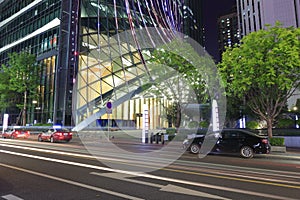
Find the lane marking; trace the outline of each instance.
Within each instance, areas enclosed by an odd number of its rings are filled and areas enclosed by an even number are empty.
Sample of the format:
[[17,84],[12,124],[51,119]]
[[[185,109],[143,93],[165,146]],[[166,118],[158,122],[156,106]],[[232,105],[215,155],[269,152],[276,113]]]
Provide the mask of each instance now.
[[142,185],[159,188],[160,191],[164,191],[166,192],[182,194],[186,195],[190,195],[199,197],[203,197],[207,198],[223,200],[230,200],[230,199],[223,197],[206,193],[199,191],[194,190],[178,186],[170,184],[166,185],[164,185],[137,180],[131,179],[127,179],[130,178],[135,177],[135,176],[117,173],[103,173],[91,172],[90,174],[104,177],[111,178],[119,180],[137,184]]
[[[171,171],[179,173],[193,174],[194,175],[210,177],[225,179],[238,181],[255,183],[267,185],[272,185],[281,187],[300,188],[296,186],[285,185],[281,183],[285,183],[294,184],[296,185],[300,183],[299,182],[289,181],[284,180],[268,179],[264,178],[247,176],[243,175],[235,174],[231,173],[231,174],[223,172],[214,172],[217,174],[210,174],[198,172],[194,172],[175,169],[174,169],[168,168],[170,169],[162,169],[164,170]],[[127,165],[131,165],[136,166],[145,167],[145,165],[140,165],[134,161],[130,161],[126,160],[112,158],[98,157],[88,155],[72,153],[67,152],[50,150],[33,148],[29,147],[19,146],[15,146],[7,144],[0,144],[0,146],[10,147],[20,149],[24,149],[33,151],[49,153],[62,155],[66,155],[76,157],[80,157],[90,159],[100,159],[113,161],[119,164],[122,163]],[[300,174],[298,173],[294,173],[290,172],[291,176],[278,174],[282,172],[275,170],[265,170],[265,172],[263,173],[253,171],[253,172],[250,173],[256,173],[262,175],[274,175],[266,173],[266,171],[275,172],[276,176],[283,177],[298,178],[296,175]],[[155,167],[147,166],[146,167],[155,169]],[[243,173],[245,169],[252,169],[250,168],[243,168]],[[240,167],[235,167],[239,170],[241,170]],[[151,163],[151,164],[155,166],[155,163]],[[134,165],[132,164],[128,164],[130,163],[134,163]],[[244,179],[244,178],[248,178],[249,179]],[[255,179],[253,180],[250,179]],[[270,181],[268,182],[265,181]],[[280,182],[278,183],[275,182]]]
[[[188,185],[200,187],[204,187],[217,190],[233,192],[238,193],[263,197],[276,199],[283,200],[281,199],[290,200],[298,200],[296,199],[268,194],[256,192],[248,191],[241,189],[230,188],[226,187],[207,184],[189,181],[182,180],[173,178],[164,177],[148,174],[136,172],[114,169],[103,167],[88,164],[80,163],[69,161],[45,157],[32,155],[9,151],[4,150],[0,150],[0,153],[3,153],[31,158],[48,161],[59,163],[76,166],[94,169],[106,171],[113,172],[121,173],[135,176],[153,179],[160,180]],[[281,184],[265,183],[264,184],[268,185],[272,185],[291,188],[298,189],[300,189],[300,186],[294,186]],[[262,183],[264,182],[252,181],[251,182],[258,183]],[[0,166],[7,166],[4,164],[0,164]]]
[[[77,182],[70,180],[57,177],[50,175],[40,173],[29,170],[26,169],[13,166],[0,163],[0,166],[16,170],[31,174],[42,177],[54,180],[72,185],[88,189],[116,196],[123,198],[134,200],[142,200],[144,199],[120,193],[93,186]],[[7,199],[10,200],[21,200],[19,199]]]
[[1,196],[1,197],[7,200],[24,200],[14,195],[10,194],[7,195],[3,196]]
[[[36,147],[35,148],[31,147],[23,146],[19,146],[8,144],[4,144],[0,143],[0,146],[8,147],[11,148],[28,150],[33,151],[46,153],[62,155],[85,158],[90,159],[100,159],[105,160],[114,161],[118,163],[121,162],[128,163],[128,160],[123,160],[125,159],[107,157],[99,156],[94,156],[83,154],[73,153],[61,151],[50,150],[44,149],[40,149]],[[149,161],[149,158],[145,159],[142,155],[141,157],[137,157],[138,160],[136,161],[132,160],[129,162],[136,163],[140,163],[140,159],[144,159],[143,161],[147,162],[147,161],[152,164],[155,165],[154,161],[157,161],[157,159]],[[131,156],[130,158],[132,158]],[[163,159],[162,161],[164,161]]]

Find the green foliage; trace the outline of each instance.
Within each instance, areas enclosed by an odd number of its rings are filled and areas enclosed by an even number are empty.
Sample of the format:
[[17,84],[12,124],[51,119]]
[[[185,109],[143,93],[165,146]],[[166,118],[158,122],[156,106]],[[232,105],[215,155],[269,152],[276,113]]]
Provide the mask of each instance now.
[[17,53],[13,52],[15,53],[9,54],[9,59],[8,66],[3,66],[3,70],[7,73],[10,79],[9,81],[11,90],[19,93],[23,93],[26,90],[32,92],[30,93],[35,93],[39,78],[39,76],[37,76],[38,66],[35,65],[36,61],[36,57],[33,55],[26,52]]
[[192,121],[188,124],[188,128],[198,128],[199,124],[200,123],[196,121]]
[[[180,74],[182,78],[186,80],[191,88],[195,91],[196,96],[199,102],[205,101],[207,100],[209,96],[208,95],[205,81],[202,77],[202,75],[196,67],[191,62],[191,61],[177,54],[176,51],[167,51],[164,49],[159,48],[161,49],[157,49],[152,52],[152,57],[149,61],[152,63],[156,63],[161,65],[170,67],[175,70]],[[189,49],[185,49],[185,51],[193,51],[188,48]]]
[[273,124],[276,118],[281,112],[282,108],[286,105],[287,99],[293,94],[295,89],[299,86],[300,70],[300,29],[291,27],[289,28],[282,28],[278,22],[274,27],[267,27],[267,29],[254,32],[246,36],[241,40],[241,44],[233,48],[229,48],[222,54],[222,61],[219,65],[221,76],[226,83],[227,96],[245,98],[247,106],[258,116],[263,120],[267,122],[269,136],[272,137],[272,130]]
[[276,127],[277,128],[291,128],[295,126],[295,121],[292,119],[279,119],[277,124]]
[[47,124],[41,123],[37,123],[32,126],[39,126],[50,127],[54,125],[51,123],[45,123]]
[[273,146],[284,146],[284,138],[272,137],[273,138],[269,138],[270,145]]
[[173,135],[176,133],[176,129],[174,128],[167,128],[166,130],[166,134]]
[[208,128],[209,126],[209,122],[207,121],[200,121],[199,123],[199,127],[202,128]]
[[250,129],[258,129],[259,127],[259,122],[255,121],[250,121],[246,123],[246,127]]
[[[40,67],[36,63],[36,57],[31,54],[26,52],[22,52],[18,53],[14,52],[14,53],[9,54],[9,58],[8,65],[2,65],[2,72],[1,76],[6,76],[6,78],[0,80],[0,92],[6,97],[22,97],[19,99],[15,99],[13,103],[19,108],[23,110],[23,125],[27,124],[26,123],[26,111],[27,107],[29,107],[28,103],[27,103],[29,99],[34,99],[36,96],[40,78],[39,73]],[[11,105],[8,104],[2,104],[7,107]],[[0,97],[0,101],[4,101],[2,97]]]
[[10,88],[9,79],[9,74],[3,71],[1,72],[0,73],[0,110],[4,110],[12,105],[12,103],[11,99],[15,98],[17,96],[13,94]]

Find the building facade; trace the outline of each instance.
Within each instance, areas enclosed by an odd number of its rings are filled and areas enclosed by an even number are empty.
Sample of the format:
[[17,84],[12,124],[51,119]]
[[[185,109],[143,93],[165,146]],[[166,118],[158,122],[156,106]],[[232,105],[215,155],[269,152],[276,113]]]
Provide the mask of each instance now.
[[[241,33],[241,37],[242,37],[252,32],[264,29],[266,24],[273,26],[278,21],[282,23],[283,27],[300,27],[300,0],[284,0],[286,1],[278,0],[237,0],[239,27]],[[294,94],[288,101],[288,106],[292,111],[292,108],[296,106],[297,99],[300,99],[300,93],[298,89]]]
[[284,0],[286,1],[278,0],[237,0],[238,15],[239,21],[239,25],[242,37],[252,32],[262,29],[264,29],[266,24],[274,25],[278,20],[282,23],[284,27],[294,26],[295,28],[300,26],[300,0]]
[[236,6],[231,10],[231,12],[230,13],[223,15],[218,18],[218,41],[220,57],[227,47],[232,47],[240,42],[241,37],[238,25],[238,18]]
[[[14,52],[27,51],[37,56],[37,62],[42,64],[40,85],[37,89],[39,94],[37,99],[30,99],[28,123],[33,123],[32,118],[35,122],[42,123],[49,122],[73,126],[98,113],[95,122],[102,126],[107,126],[109,116],[115,119],[110,121],[112,127],[117,121],[119,126],[133,126],[138,128],[142,126],[142,113],[144,105],[148,105],[148,110],[152,112],[153,119],[150,119],[152,128],[166,126],[164,109],[172,100],[155,96],[145,91],[144,79],[149,76],[149,69],[146,62],[150,57],[150,51],[141,48],[143,40],[137,38],[138,32],[142,30],[150,37],[157,36],[162,41],[167,38],[171,38],[178,32],[184,32],[186,26],[190,26],[195,22],[189,23],[183,21],[192,18],[189,13],[182,14],[187,8],[182,1],[177,0],[166,2],[142,0],[138,1],[90,0],[0,0],[0,65],[8,62],[8,54]],[[6,109],[10,115],[12,124],[18,121],[18,110]],[[108,101],[113,101],[113,108],[110,115],[105,109]]]
[[[37,56],[38,62],[42,63],[41,78],[40,88],[37,88],[40,94],[38,99],[30,99],[30,103],[34,101],[34,112],[31,108],[28,108],[30,115],[37,114],[39,121],[46,121],[49,119],[53,120],[54,113],[55,79],[55,72],[57,64],[57,56],[58,52],[60,25],[61,3],[60,1],[52,0],[43,1],[39,0],[34,1],[30,0],[21,1],[15,0],[11,1],[3,0],[0,3],[0,64],[6,64],[8,60],[8,54],[14,52],[26,51]],[[8,108],[5,112],[10,114],[10,121],[13,125],[18,122],[20,111],[15,108]]]
[[203,46],[204,46],[204,41],[205,39],[204,34],[203,15],[203,1],[201,0],[186,0],[184,1],[185,5],[183,8],[184,27],[184,28],[183,32],[187,35],[194,39],[196,41]]

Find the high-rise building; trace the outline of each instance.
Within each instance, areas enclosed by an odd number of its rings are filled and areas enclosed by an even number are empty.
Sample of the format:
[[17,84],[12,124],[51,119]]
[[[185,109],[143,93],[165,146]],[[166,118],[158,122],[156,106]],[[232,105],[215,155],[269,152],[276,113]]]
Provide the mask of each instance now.
[[238,18],[237,13],[236,6],[234,6],[230,13],[228,13],[219,17],[218,20],[218,41],[220,57],[221,57],[221,55],[225,50],[226,47],[233,47],[234,45],[239,43],[240,39],[240,34],[238,24]]
[[203,1],[201,0],[186,0],[184,1],[185,5],[183,8],[184,28],[183,32],[192,38],[201,45],[204,46],[204,38],[203,19]]
[[242,36],[246,35],[257,30],[264,29],[266,24],[274,25],[278,20],[282,23],[284,27],[294,26],[295,27],[300,27],[300,0],[257,0],[237,0],[238,14],[240,31]]
[[[59,41],[60,29],[61,1],[53,0],[0,0],[0,65],[8,63],[8,54],[14,52],[26,51],[37,56],[37,62],[42,63],[40,87],[36,89],[40,92],[38,99],[30,99],[29,105],[32,101],[37,102],[35,106],[36,119],[41,122],[42,121],[46,122],[49,119],[53,120],[54,113],[55,84],[58,56],[59,44],[63,42]],[[12,125],[18,121],[20,111],[15,107],[11,107],[4,111],[10,115],[9,119]],[[32,110],[28,109],[28,114],[33,115]],[[64,80],[69,80],[69,77],[65,76]],[[13,99],[10,101],[14,101],[17,99]]]
[[[29,100],[29,110],[28,115],[32,116],[29,121],[35,118],[37,122],[44,123],[49,121],[66,125],[73,125],[79,123],[96,114],[100,124],[104,125],[108,123],[105,107],[108,101],[113,101],[113,108],[114,124],[117,120],[123,126],[141,126],[141,116],[143,105],[146,104],[150,108],[154,118],[150,120],[152,127],[164,126],[163,113],[161,106],[167,104],[169,100],[154,97],[150,98],[137,97],[138,92],[142,93],[147,87],[143,85],[150,72],[146,62],[149,57],[150,50],[143,46],[151,42],[152,48],[155,44],[154,36],[162,41],[171,38],[179,32],[184,32],[185,27],[193,26],[197,32],[197,27],[194,21],[189,22],[192,17],[192,13],[184,13],[187,8],[180,0],[163,1],[137,0],[133,1],[105,0],[0,0],[0,65],[7,63],[9,53],[27,51],[37,56],[37,62],[42,64],[40,85],[37,89],[39,96],[35,99]],[[16,108],[6,110],[10,115],[10,123],[16,123],[19,112]],[[148,39],[147,41],[139,39],[146,35]],[[143,34],[138,35],[142,30]]]
[[[241,37],[242,37],[252,32],[264,29],[266,24],[273,26],[278,20],[282,25],[284,27],[300,27],[300,0],[241,0],[237,0],[238,14],[239,22],[239,26],[241,33]],[[296,90],[292,97],[290,97],[287,103],[289,108],[291,109],[296,106],[297,99],[300,99],[300,94],[299,90]]]

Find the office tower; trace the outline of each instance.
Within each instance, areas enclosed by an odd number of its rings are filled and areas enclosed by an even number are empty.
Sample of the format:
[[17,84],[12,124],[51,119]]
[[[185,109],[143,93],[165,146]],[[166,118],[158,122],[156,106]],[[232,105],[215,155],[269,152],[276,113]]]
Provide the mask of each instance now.
[[183,32],[187,35],[189,36],[201,45],[204,46],[204,37],[203,18],[203,1],[201,0],[186,0],[184,1],[183,14],[184,24],[183,28]]
[[237,13],[236,6],[234,6],[230,13],[228,13],[219,17],[218,20],[218,41],[220,57],[221,57],[221,55],[225,50],[226,47],[233,47],[234,45],[239,43],[240,39],[240,34],[238,26],[238,18]]
[[239,26],[241,31],[241,35],[243,36],[255,31],[262,29],[264,29],[266,24],[274,25],[276,21],[280,21],[284,27],[294,26],[295,28],[300,26],[300,0],[237,0],[238,14],[239,22]]

